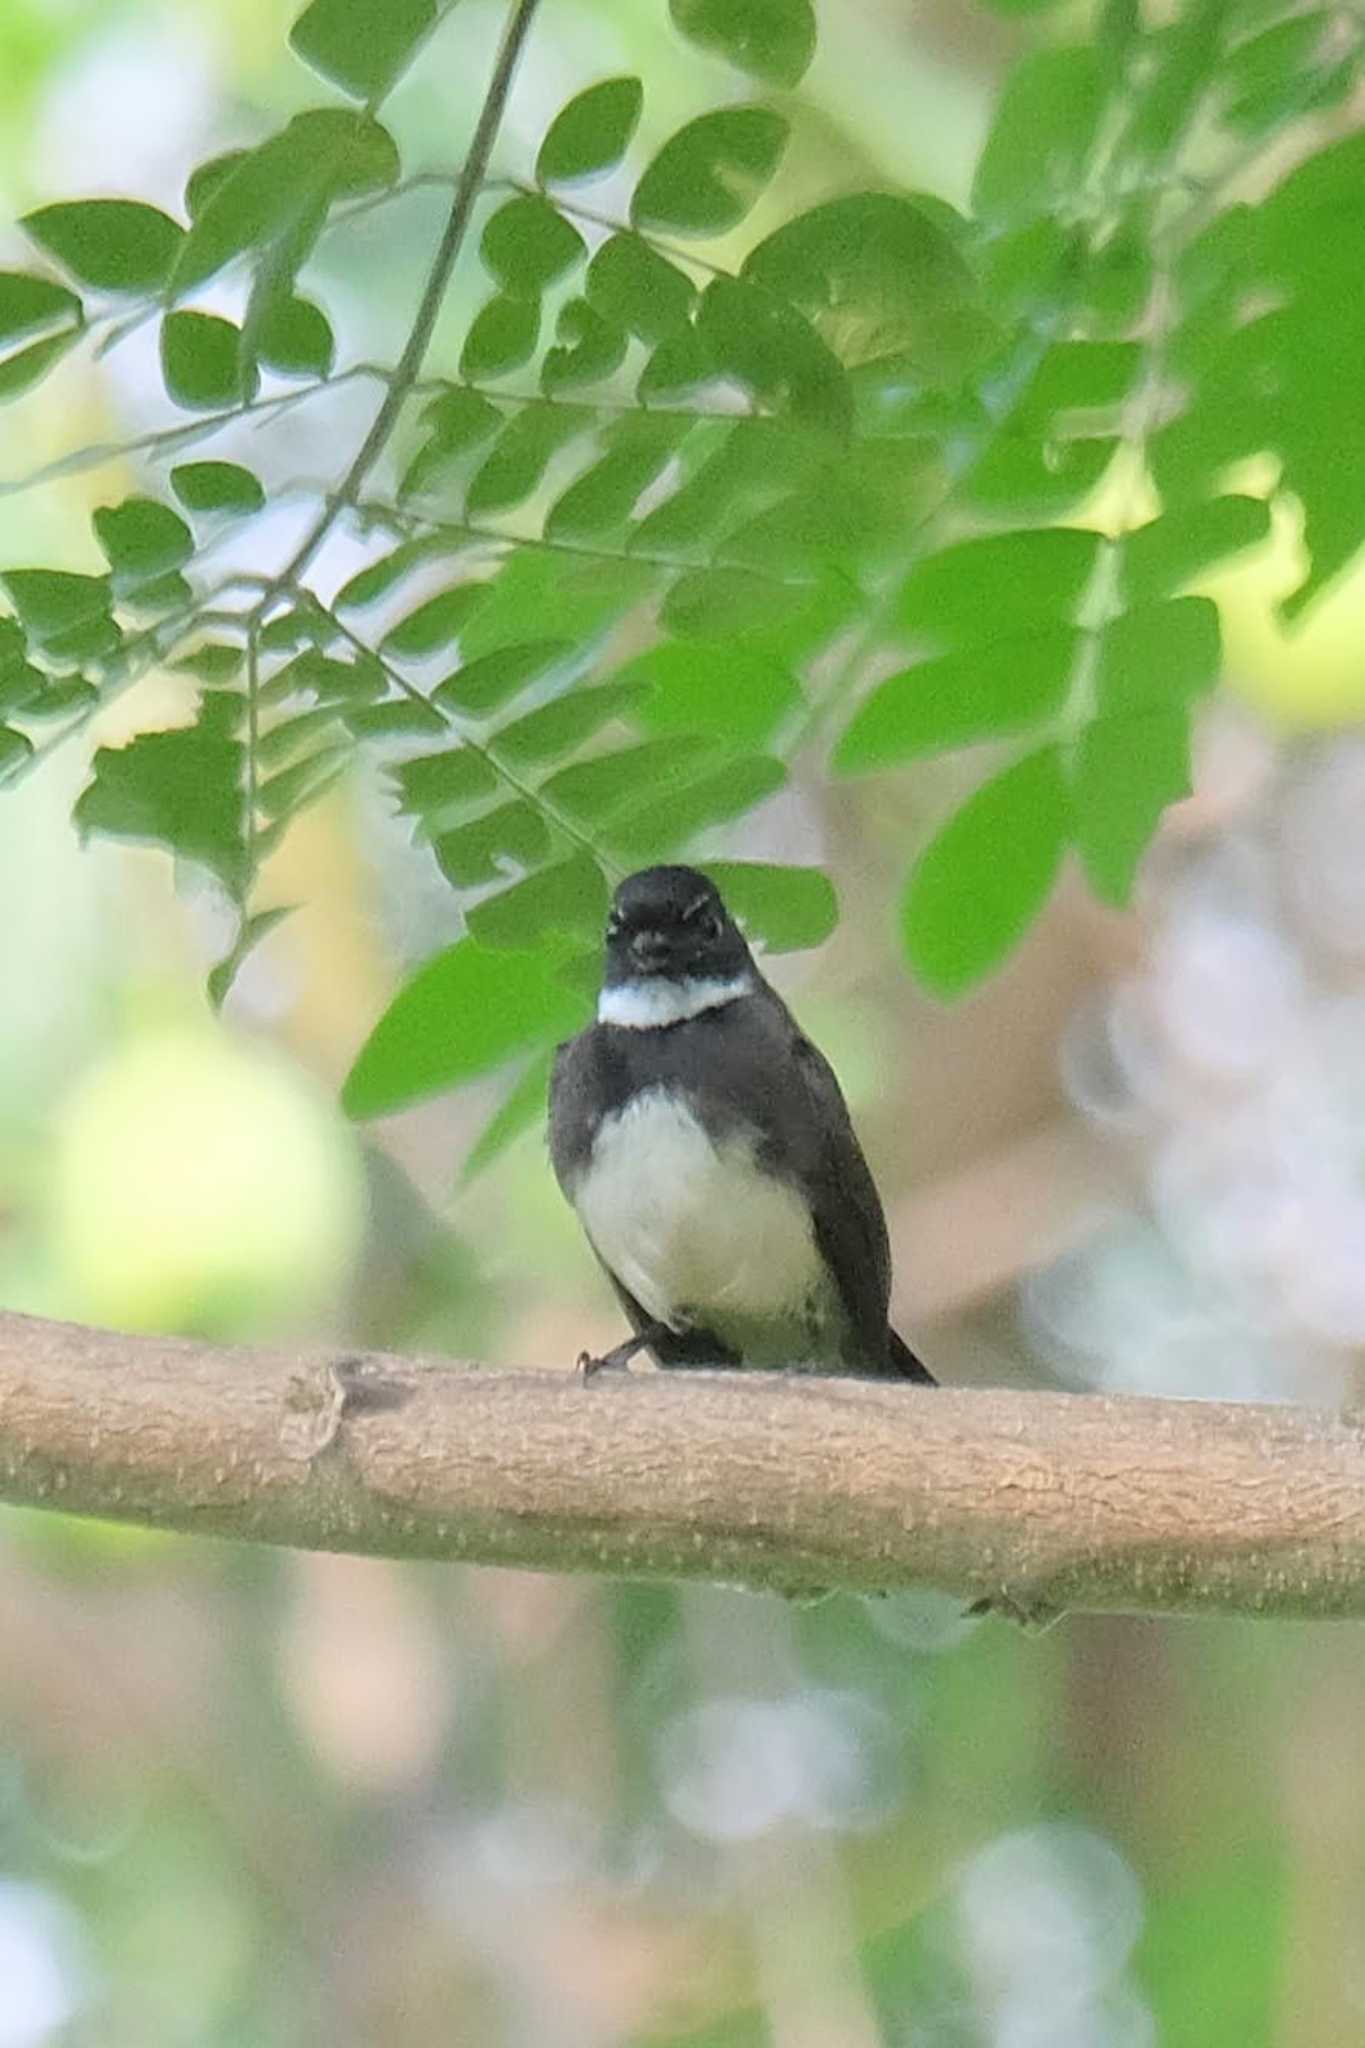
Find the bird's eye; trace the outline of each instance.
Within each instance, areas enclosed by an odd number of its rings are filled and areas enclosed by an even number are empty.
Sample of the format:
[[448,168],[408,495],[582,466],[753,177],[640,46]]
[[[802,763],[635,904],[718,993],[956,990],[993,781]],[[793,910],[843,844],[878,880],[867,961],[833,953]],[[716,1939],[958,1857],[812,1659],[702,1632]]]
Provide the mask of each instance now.
[[610,943],[620,936],[622,928],[622,922],[618,914],[614,913],[609,916],[606,927],[606,938]]
[[713,910],[704,921],[703,930],[704,936],[709,943],[719,941],[723,934],[724,928],[721,916]]

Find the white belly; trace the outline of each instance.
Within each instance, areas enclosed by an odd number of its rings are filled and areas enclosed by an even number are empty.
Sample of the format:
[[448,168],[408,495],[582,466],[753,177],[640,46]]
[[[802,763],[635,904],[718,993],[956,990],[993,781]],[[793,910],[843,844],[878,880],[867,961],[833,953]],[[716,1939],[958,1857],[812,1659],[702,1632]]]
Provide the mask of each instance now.
[[673,1329],[705,1327],[752,1363],[794,1363],[811,1356],[836,1317],[834,1292],[817,1249],[807,1206],[793,1188],[760,1169],[747,1137],[716,1146],[685,1102],[660,1087],[644,1091],[600,1127],[590,1161],[573,1197],[585,1231],[604,1263],[651,1316]]

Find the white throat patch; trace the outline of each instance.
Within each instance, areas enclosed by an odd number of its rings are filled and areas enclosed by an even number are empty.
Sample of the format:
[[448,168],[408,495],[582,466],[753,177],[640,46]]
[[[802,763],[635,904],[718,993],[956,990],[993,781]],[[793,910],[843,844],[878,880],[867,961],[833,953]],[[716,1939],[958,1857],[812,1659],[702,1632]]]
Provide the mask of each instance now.
[[627,1029],[642,1029],[672,1025],[695,1018],[706,1011],[719,1008],[752,992],[753,982],[748,973],[729,979],[699,979],[671,980],[663,976],[646,977],[602,989],[596,1014],[600,1023]]

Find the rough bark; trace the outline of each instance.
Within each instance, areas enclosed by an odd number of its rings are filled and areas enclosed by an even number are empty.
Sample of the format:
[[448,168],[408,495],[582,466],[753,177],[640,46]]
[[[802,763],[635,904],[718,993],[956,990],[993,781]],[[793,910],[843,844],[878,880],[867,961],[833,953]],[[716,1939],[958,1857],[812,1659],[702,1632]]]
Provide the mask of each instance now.
[[495,1372],[444,1360],[215,1347],[0,1314],[0,1499],[169,1529],[314,1548],[633,1575],[705,1578],[792,1591],[834,1587],[868,1591],[926,1584],[1028,1613],[1073,1609],[1365,1616],[1365,1434],[1357,1419],[1285,1407],[917,1388],[805,1376],[647,1373],[582,1380],[563,1372]]

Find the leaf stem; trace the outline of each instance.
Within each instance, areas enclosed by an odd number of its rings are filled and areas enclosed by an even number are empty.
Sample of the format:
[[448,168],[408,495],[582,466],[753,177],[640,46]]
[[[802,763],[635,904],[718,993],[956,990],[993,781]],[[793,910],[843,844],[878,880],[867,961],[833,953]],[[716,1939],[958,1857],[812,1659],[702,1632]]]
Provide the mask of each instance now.
[[268,414],[276,416],[326,390],[333,390],[365,376],[385,383],[391,374],[380,365],[362,363],[330,376],[316,380],[299,390],[278,393],[174,426],[156,429],[121,442],[99,443],[58,458],[23,477],[0,480],[0,498],[18,495],[73,475],[77,475],[136,454],[153,454],[209,437],[239,419]]
[[538,810],[547,822],[587,853],[610,878],[620,880],[623,871],[617,861],[542,792],[506,765],[493,742],[478,739],[445,707],[425,695],[328,607],[319,602],[319,610],[357,653],[376,662],[394,688],[409,699],[437,713],[463,744],[486,762],[506,788]]
[[487,525],[460,519],[426,519],[420,514],[410,514],[392,502],[370,498],[357,508],[381,520],[396,532],[413,538],[455,536],[514,549],[533,549],[593,561],[603,561],[656,569],[676,576],[722,566],[727,573],[747,577],[783,590],[813,589],[819,580],[811,575],[789,576],[753,564],[702,559],[684,560],[627,548],[611,548],[549,536],[512,534]]

